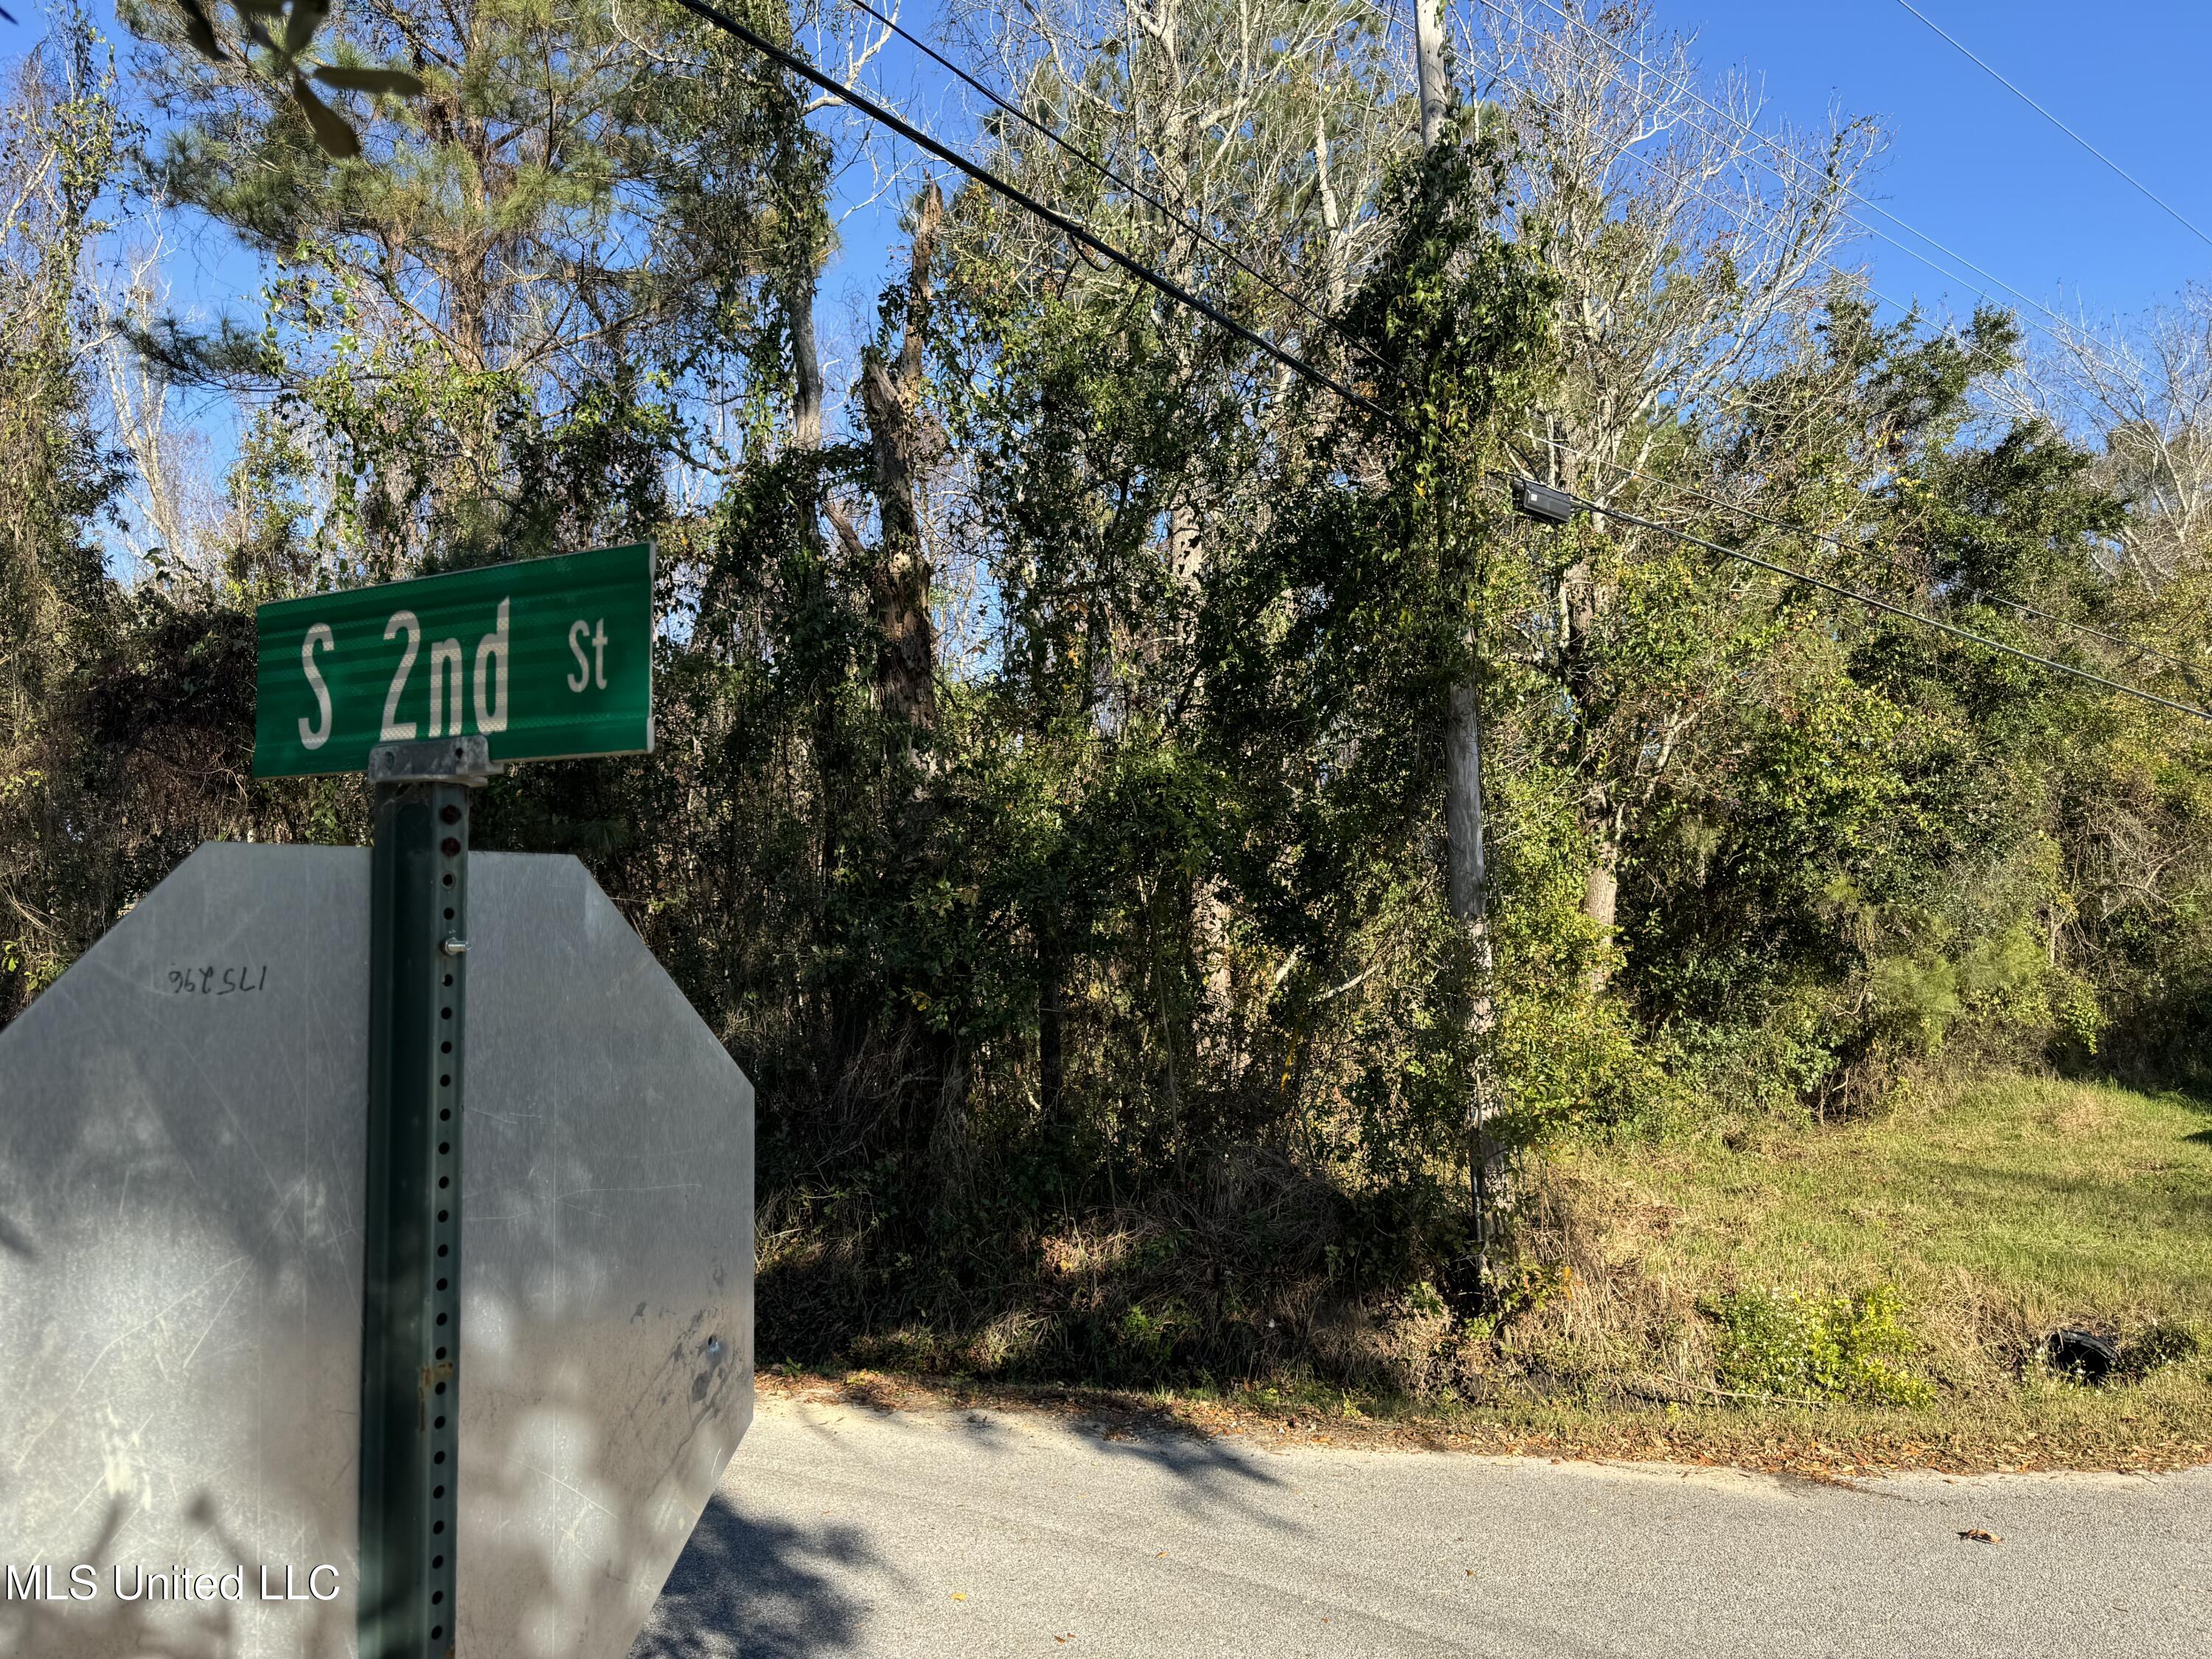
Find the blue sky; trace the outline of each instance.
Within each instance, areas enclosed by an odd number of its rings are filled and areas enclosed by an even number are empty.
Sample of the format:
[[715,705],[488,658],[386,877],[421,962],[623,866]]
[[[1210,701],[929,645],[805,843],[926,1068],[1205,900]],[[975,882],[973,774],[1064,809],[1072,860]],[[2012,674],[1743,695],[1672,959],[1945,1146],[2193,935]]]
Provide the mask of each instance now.
[[[1883,207],[2060,313],[2133,312],[2212,273],[2212,250],[1890,0],[1662,0],[1662,14],[1677,27],[1697,30],[1708,67],[1737,63],[1761,74],[1774,112],[1809,125],[1833,105],[1880,118],[1892,133],[1890,150],[1869,194]],[[1917,7],[2194,222],[2212,234],[2212,174],[2204,165],[2205,70],[2212,61],[2212,5],[2196,0],[2084,7],[2075,0],[1913,0]],[[1859,252],[1882,291],[1971,312],[1980,277],[1951,283],[1899,250],[1870,238]],[[1913,240],[1871,213],[1862,215],[1905,242]]]
[[[1709,70],[1740,64],[1764,81],[1772,117],[1816,125],[1832,106],[1877,117],[1892,134],[1890,149],[1867,193],[1883,207],[2014,288],[2061,311],[2129,312],[2160,300],[2191,280],[2212,279],[2212,249],[1930,32],[1895,0],[1659,0],[1663,21],[1694,33]],[[2201,137],[2206,64],[2212,64],[2212,4],[2203,0],[2151,0],[2129,7],[2085,8],[2074,0],[1915,0],[1915,3],[2198,225],[2212,234],[2212,179]],[[1955,267],[1953,277],[1871,236],[1858,251],[1883,293],[1965,314],[1990,282]],[[895,42],[872,66],[875,82],[950,134],[961,131],[962,97],[944,73]],[[845,253],[828,294],[878,286],[898,234],[896,205],[886,201],[847,222]],[[179,293],[208,308],[253,304],[251,265],[203,242],[173,274]],[[32,3],[11,7],[21,21],[1,32],[0,54],[33,37],[39,13]],[[933,27],[937,0],[907,0],[905,20],[920,31]],[[1925,245],[1869,211],[1867,221],[1926,252]]]
[[[1769,118],[1817,127],[1832,108],[1875,117],[1890,133],[1890,146],[1864,195],[1996,279],[2062,314],[2133,313],[2212,274],[2212,249],[1936,35],[1895,0],[1658,0],[1661,21],[1694,36],[1708,72],[1740,66],[1765,85]],[[2075,0],[1913,0],[1923,11],[2206,232],[2212,234],[2212,177],[2202,138],[2206,66],[2212,64],[2212,4],[2204,0],[2150,0],[2125,8],[2085,8]],[[1969,315],[1982,291],[2036,318],[2020,300],[1866,208],[1861,219],[1951,270],[1950,276],[1875,235],[1855,250],[1881,292],[1942,314]],[[909,108],[916,99],[956,131],[960,100],[945,89],[949,76],[895,43],[878,61],[878,82]],[[880,283],[886,252],[898,240],[896,210],[887,204],[846,223],[846,255],[829,289]],[[935,0],[907,0],[905,23],[922,33],[935,13]],[[1403,14],[1408,0],[1382,0]]]

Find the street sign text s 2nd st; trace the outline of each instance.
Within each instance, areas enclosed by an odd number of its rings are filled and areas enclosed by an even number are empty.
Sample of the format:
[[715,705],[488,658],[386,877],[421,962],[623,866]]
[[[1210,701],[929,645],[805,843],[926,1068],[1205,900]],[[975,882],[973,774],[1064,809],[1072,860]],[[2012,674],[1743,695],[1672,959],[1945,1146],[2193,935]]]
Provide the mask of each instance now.
[[367,588],[317,594],[264,605],[258,611],[258,656],[254,775],[263,777],[361,771],[379,744],[483,735],[495,763],[641,751],[652,749],[653,549],[647,544],[512,562]]

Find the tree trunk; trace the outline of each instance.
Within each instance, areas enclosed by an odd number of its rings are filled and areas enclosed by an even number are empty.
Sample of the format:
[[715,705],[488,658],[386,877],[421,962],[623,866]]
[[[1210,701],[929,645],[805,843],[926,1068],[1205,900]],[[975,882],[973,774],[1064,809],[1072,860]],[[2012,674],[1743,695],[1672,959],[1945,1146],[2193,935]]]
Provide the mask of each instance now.
[[1609,836],[1601,841],[1586,880],[1583,914],[1607,938],[1615,923],[1620,849],[1617,841]]
[[[1599,692],[1593,659],[1595,630],[1606,603],[1591,556],[1586,551],[1561,574],[1558,590],[1563,678],[1572,698],[1577,725],[1574,745],[1577,766],[1587,777],[1600,778],[1591,725]],[[1595,846],[1592,863],[1586,873],[1583,914],[1595,925],[1604,949],[1592,964],[1586,982],[1592,992],[1603,991],[1612,976],[1610,948],[1615,919],[1621,827],[1620,814],[1606,785],[1591,782],[1601,796],[1597,809],[1583,820],[1593,829]],[[1571,449],[1565,472],[1571,481],[1576,473]]]
[[[794,374],[791,447],[795,451],[811,452],[820,448],[823,401],[823,381],[820,365],[814,314],[818,276],[811,265],[791,276],[782,295],[787,325],[791,337]],[[813,526],[812,533],[818,538],[819,526]]]
[[1486,1031],[1491,1017],[1488,977],[1492,965],[1487,926],[1486,806],[1483,792],[1479,682],[1472,675],[1451,689],[1446,738],[1446,807],[1450,905],[1454,915],[1468,929],[1484,981],[1476,1009],[1477,1027]]
[[878,360],[871,359],[864,367],[860,392],[872,440],[872,459],[881,523],[879,545],[869,577],[870,598],[879,634],[876,684],[879,705],[886,714],[923,727],[934,724],[933,627],[929,611],[930,567],[922,547],[916,497],[917,429],[908,398]]
[[1040,951],[1039,970],[1040,1069],[1039,1080],[1039,1103],[1042,1116],[1047,1124],[1058,1124],[1061,1115],[1065,1080],[1064,1038],[1067,963],[1056,946]]
[[[929,603],[932,572],[922,543],[918,495],[921,476],[933,455],[940,435],[921,411],[925,383],[925,333],[932,293],[930,272],[943,207],[941,194],[933,184],[917,204],[901,349],[894,366],[872,351],[864,360],[860,392],[870,434],[871,465],[880,520],[878,549],[868,563],[871,605],[880,635],[875,680],[879,708],[919,728],[934,725],[934,637]],[[848,520],[834,511],[831,519],[849,550],[859,544]]]
[[1586,875],[1583,911],[1596,934],[1599,951],[1591,963],[1585,982],[1593,993],[1605,991],[1613,975],[1620,863],[1621,854],[1621,814],[1616,811],[1607,815],[1597,836],[1592,862]]
[[1618,889],[1618,845],[1608,842],[1601,846],[1587,877],[1583,908],[1586,918],[1607,936],[1615,924]]

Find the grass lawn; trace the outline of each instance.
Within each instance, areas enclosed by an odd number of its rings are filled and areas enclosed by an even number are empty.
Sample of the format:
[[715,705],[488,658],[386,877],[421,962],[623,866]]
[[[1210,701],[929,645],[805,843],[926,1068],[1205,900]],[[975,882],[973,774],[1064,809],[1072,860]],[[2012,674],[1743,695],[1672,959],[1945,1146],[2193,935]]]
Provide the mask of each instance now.
[[[2212,1103],[2192,1096],[2005,1076],[1942,1091],[1881,1117],[1842,1126],[1774,1130],[1734,1146],[1707,1140],[1573,1149],[1554,1154],[1542,1176],[1545,1246],[1576,1269],[1572,1291],[1540,1316],[1531,1346],[1557,1371],[1677,1400],[1659,1438],[1742,1461],[1813,1468],[1925,1464],[1959,1468],[2167,1467],[2212,1460]],[[1899,1372],[1929,1385],[1921,1406],[1837,1401],[1809,1409],[1720,1395],[1715,1375],[1726,1336],[1715,1313],[1733,1296],[1845,1298],[1891,1289],[1906,1343],[1893,1360]],[[2060,1326],[2088,1328],[2180,1355],[2139,1378],[2089,1389],[2042,1364],[2044,1338]],[[1608,1441],[1612,1411],[1582,1408],[1558,1425]]]
[[1937,1349],[1954,1336],[1988,1338],[2006,1324],[2031,1337],[2063,1323],[2124,1328],[2160,1321],[2212,1327],[2212,1101],[2039,1079],[2011,1079],[1982,1084],[1876,1121],[1772,1135],[1756,1146],[1672,1147],[1573,1155],[1562,1171],[1626,1222],[1617,1237],[1635,1240],[1645,1275],[1677,1279],[1704,1292],[1741,1284],[1845,1293],[1879,1281],[1895,1285]]

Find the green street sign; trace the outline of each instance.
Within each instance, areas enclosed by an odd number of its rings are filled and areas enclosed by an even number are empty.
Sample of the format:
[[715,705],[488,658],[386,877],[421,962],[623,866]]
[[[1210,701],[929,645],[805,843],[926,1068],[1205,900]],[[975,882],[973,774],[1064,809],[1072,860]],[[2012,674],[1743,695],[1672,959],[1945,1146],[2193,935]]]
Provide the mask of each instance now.
[[255,775],[267,777],[366,770],[371,749],[380,744],[483,735],[495,763],[651,750],[653,550],[643,544],[548,557],[273,603],[259,608]]

